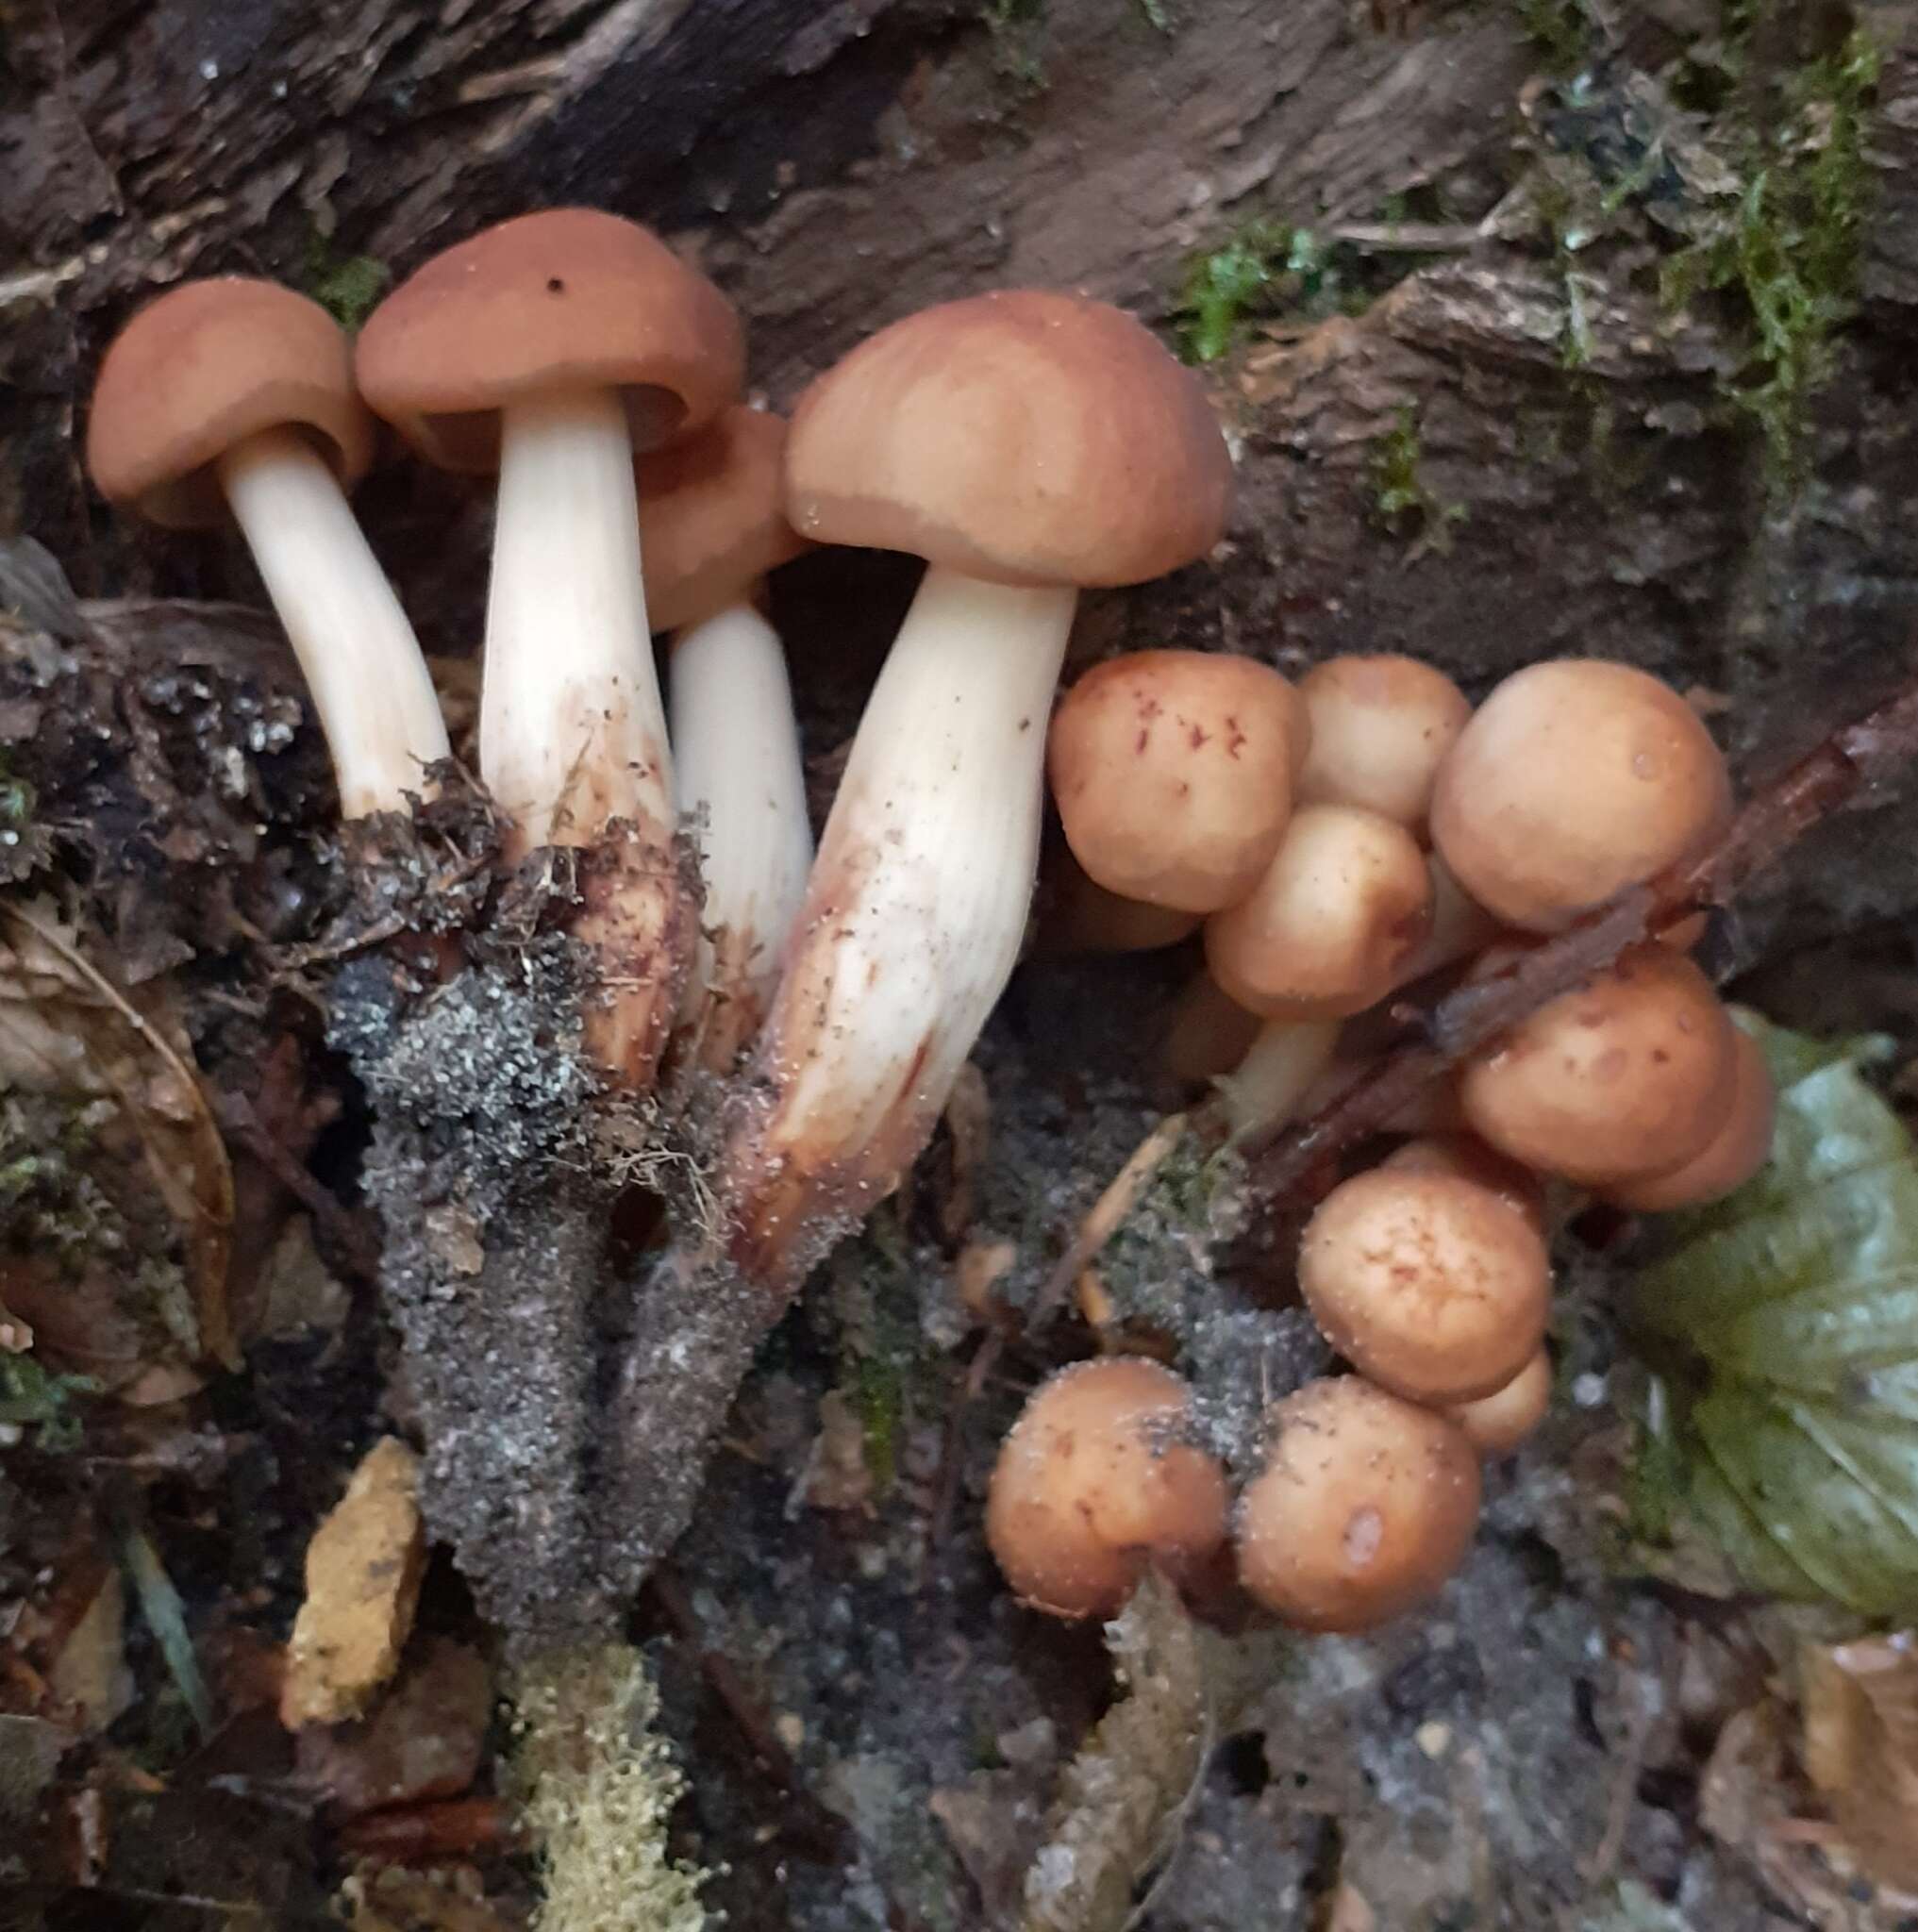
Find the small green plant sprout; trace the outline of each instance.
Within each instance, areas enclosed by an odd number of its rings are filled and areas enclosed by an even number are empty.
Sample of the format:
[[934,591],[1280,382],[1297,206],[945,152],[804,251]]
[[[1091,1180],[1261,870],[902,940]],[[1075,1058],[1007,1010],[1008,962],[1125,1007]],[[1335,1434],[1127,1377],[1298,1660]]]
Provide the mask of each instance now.
[[1313,230],[1259,221],[1222,246],[1195,257],[1190,265],[1176,311],[1181,350],[1186,360],[1199,364],[1218,360],[1230,351],[1248,317],[1313,297],[1320,291],[1326,265],[1325,247]]
[[1470,515],[1467,505],[1442,500],[1425,480],[1419,414],[1415,405],[1408,401],[1397,406],[1393,425],[1376,442],[1371,458],[1372,505],[1375,521],[1392,534],[1415,538],[1419,547],[1443,552],[1450,547],[1452,530]]
[[1586,57],[1590,25],[1583,0],[1514,0],[1525,37],[1535,46],[1545,72],[1559,76],[1570,75]]
[[1873,187],[1864,144],[1869,108],[1881,65],[1877,47],[1860,31],[1837,53],[1796,71],[1782,83],[1783,110],[1771,128],[1753,131],[1742,192],[1664,267],[1661,289],[1668,307],[1679,309],[1707,292],[1723,294],[1745,311],[1750,339],[1746,371],[1730,392],[1763,435],[1771,485],[1780,492],[1799,475],[1808,404],[1832,374],[1837,333],[1858,308],[1860,246]]
[[539,1850],[545,1893],[534,1922],[535,1932],[705,1932],[709,1921],[698,1895],[705,1874],[671,1856],[667,1838],[669,1818],[684,1789],[683,1777],[657,1729],[658,1695],[642,1656],[624,1644],[610,1643],[543,1656],[523,1670],[514,1688],[517,1780],[522,1818]]

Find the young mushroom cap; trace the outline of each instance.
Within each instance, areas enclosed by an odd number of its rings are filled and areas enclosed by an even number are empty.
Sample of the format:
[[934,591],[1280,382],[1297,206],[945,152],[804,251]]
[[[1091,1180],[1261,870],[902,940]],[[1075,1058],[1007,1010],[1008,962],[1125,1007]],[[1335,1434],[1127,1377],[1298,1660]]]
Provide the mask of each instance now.
[[1638,1212],[1662,1212],[1716,1202],[1743,1185],[1762,1168],[1770,1154],[1776,1112],[1776,1089],[1762,1051],[1751,1035],[1736,1030],[1731,1098],[1726,1118],[1708,1143],[1689,1160],[1667,1172],[1627,1178],[1604,1190],[1605,1197],[1617,1206]]
[[355,388],[351,344],[333,318],[314,301],[273,283],[242,277],[218,277],[183,284],[142,308],[109,347],[96,379],[88,430],[86,467],[104,497],[170,529],[216,528],[230,515],[215,465],[234,446],[260,433],[289,427],[302,432],[345,491],[365,474],[375,451],[375,425]]
[[1239,1005],[1268,1017],[1323,1017],[1358,1013],[1389,993],[1429,929],[1432,887],[1425,857],[1406,828],[1367,809],[1321,804],[1295,811],[1274,858],[1247,897],[1209,919],[1205,931],[1208,964],[1221,986]]
[[1341,656],[1313,667],[1297,687],[1311,723],[1311,747],[1296,791],[1299,804],[1331,803],[1360,807],[1420,832],[1428,817],[1437,771],[1471,716],[1471,706],[1456,684],[1441,672],[1408,656]]
[[1276,851],[1292,809],[1298,695],[1279,674],[1251,658],[1224,654],[1164,650],[1130,654],[1098,665],[1072,687],[1053,715],[1047,765],[1067,841],[1091,877],[1117,893],[1165,907],[1204,914],[1236,903],[1254,888]]
[[1060,842],[1042,861],[1037,908],[1036,954],[1046,957],[1084,954],[1122,954],[1170,947],[1191,937],[1199,928],[1200,915],[1124,896],[1091,879],[1069,848]]
[[987,1539],[1009,1585],[1026,1605],[1067,1619],[1111,1614],[1122,1607],[1148,1562],[1158,1561],[1176,1580],[1194,1575],[1226,1541],[1228,1493],[1219,1460],[1191,1441],[1190,1389],[1178,1375],[1154,1363],[1132,1357],[1113,1357],[1068,1367],[1036,1390],[1004,1443],[990,1485]]
[[1676,692],[1642,670],[1600,660],[1569,658],[1534,664],[1501,682],[1472,717],[1439,772],[1431,811],[1431,832],[1439,850],[1470,894],[1507,924],[1543,934],[1560,930],[1627,888],[1648,881],[1700,850],[1730,812],[1730,789],[1723,757],[1698,716]]
[[735,311],[715,287],[649,230],[601,210],[562,208],[502,222],[429,259],[376,307],[357,341],[356,368],[364,400],[433,462],[450,469],[488,475],[500,464],[500,412],[513,404],[561,391],[616,391],[625,406],[634,448],[643,453],[701,428],[739,395],[744,370],[743,332]]
[[1654,942],[1635,948],[1571,991],[1546,1004],[1462,1064],[1458,1084],[1467,1122],[1484,1141],[1526,1166],[1593,1187],[1609,1187],[1631,1177],[1668,1172],[1699,1155],[1726,1123],[1733,1103],[1737,1033],[1709,980],[1689,958]]
[[1377,1164],[1382,1171],[1451,1175],[1472,1182],[1493,1192],[1543,1234],[1545,1224],[1545,1188],[1540,1175],[1468,1133],[1440,1133],[1410,1139]]
[[638,458],[636,472],[648,614],[655,630],[668,631],[697,624],[750,591],[760,578],[809,548],[785,518],[782,465],[788,430],[784,419],[768,411],[737,405],[725,408],[702,433]]
[[1409,1399],[1443,1405],[1495,1391],[1516,1374],[1543,1338],[1549,1307],[1550,1264],[1541,1233],[1504,1195],[1457,1174],[1379,1167],[1344,1180],[1317,1208],[1301,1240],[1297,1274],[1306,1302],[1332,1345],[1368,1378]]
[[1448,1405],[1445,1411],[1482,1457],[1497,1457],[1510,1454],[1538,1427],[1549,1407],[1553,1377],[1550,1357],[1542,1346],[1511,1380],[1492,1393],[1462,1403]]
[[1264,1468],[1241,1495],[1234,1530],[1240,1580],[1252,1596],[1287,1622],[1309,1630],[1357,1633],[1388,1622],[1433,1594],[1463,1560],[1476,1528],[1481,1491],[1478,1461],[1463,1432],[1450,1420],[1353,1375],[1313,1381],[1275,1406],[1268,1419],[1272,1441]]

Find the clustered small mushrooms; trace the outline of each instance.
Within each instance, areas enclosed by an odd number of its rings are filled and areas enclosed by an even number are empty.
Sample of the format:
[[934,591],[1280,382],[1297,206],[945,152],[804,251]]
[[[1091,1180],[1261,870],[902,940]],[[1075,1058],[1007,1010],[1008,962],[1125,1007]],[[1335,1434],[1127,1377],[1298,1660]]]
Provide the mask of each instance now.
[[[1393,1148],[1331,1187],[1305,1226],[1296,1256],[1296,1290],[1343,1367],[1271,1404],[1260,1459],[1222,1527],[1208,1508],[1098,1546],[1109,1560],[1098,1591],[1047,1588],[1029,1544],[1038,1519],[1010,1513],[1011,1497],[1072,1500],[1081,1538],[1112,1519],[1080,1456],[1039,1465],[1063,1388],[1097,1389],[1084,1367],[1040,1387],[1008,1441],[987,1518],[992,1546],[1021,1599],[1062,1616],[1109,1615],[1139,1569],[1156,1562],[1203,1612],[1216,1603],[1228,1543],[1243,1598],[1301,1629],[1361,1632],[1401,1613],[1438,1590],[1467,1552],[1480,1500],[1480,1458],[1510,1455],[1546,1415],[1551,1394],[1549,1211],[1590,1193],[1631,1212],[1656,1212],[1717,1201],[1755,1174],[1770,1151],[1774,1091],[1763,1058],[1683,948],[1695,935],[1681,928],[1634,947],[1474,1054],[1434,1090]],[[1062,699],[1054,725],[1053,773],[1065,841],[1092,883],[1159,905],[1205,909],[1205,972],[1174,1008],[1166,1064],[1178,1078],[1219,1082],[1231,1132],[1260,1134],[1334,1093],[1370,1052],[1378,1006],[1399,988],[1481,954],[1489,969],[1699,854],[1726,821],[1731,797],[1721,755],[1691,707],[1645,673],[1595,660],[1544,662],[1508,678],[1475,713],[1451,681],[1406,658],[1333,658],[1301,680],[1304,725],[1291,746],[1289,796],[1237,818],[1241,830],[1280,828],[1264,870],[1230,902],[1174,895],[1154,867],[1207,822],[1224,788],[1206,763],[1199,693],[1234,687],[1175,669],[1157,652],[1092,673]],[[1218,1457],[1196,1395],[1185,1391],[1153,1412],[1159,1456]],[[1131,691],[1133,783],[1109,710]],[[1096,768],[1104,807],[1084,775],[1094,754],[1122,769]],[[1141,814],[1137,793],[1177,802]],[[1109,928],[1151,933],[1110,914]]]
[[[721,292],[643,227],[589,209],[509,220],[428,260],[383,302],[353,344],[319,307],[273,284],[232,277],[182,285],[135,315],[102,361],[89,429],[88,465],[104,496],[175,529],[238,522],[305,673],[350,820],[403,810],[428,794],[448,742],[420,646],[345,501],[375,456],[376,415],[431,463],[497,479],[477,756],[515,863],[578,849],[572,929],[598,971],[584,1042],[611,1087],[643,1092],[669,1057],[731,1082],[713,1176],[724,1263],[778,1308],[828,1241],[897,1183],[926,1141],[1025,941],[1050,786],[1063,840],[1040,942],[1110,952],[1198,939],[1207,967],[1179,1002],[1168,1055],[1182,1077],[1221,1080],[1234,1132],[1265,1133],[1353,1076],[1394,992],[1491,946],[1512,958],[1702,851],[1730,810],[1724,759],[1693,708],[1646,673],[1594,659],[1542,662],[1505,679],[1476,710],[1450,678],[1405,655],[1334,658],[1293,684],[1250,657],[1161,648],[1095,665],[1053,702],[1082,589],[1133,585],[1201,559],[1224,534],[1232,481],[1226,444],[1200,387],[1135,320],[1083,295],[1011,290],[948,303],[884,327],[811,385],[787,423],[743,403],[744,336]],[[1003,1446],[987,1509],[988,1541],[1022,1600],[1064,1618],[1112,1614],[1151,1564],[1202,1603],[1242,1593],[1301,1628],[1368,1629],[1436,1591],[1470,1544],[1484,1457],[1512,1451],[1549,1405],[1547,1181],[1644,1213],[1722,1198],[1764,1162],[1773,1124],[1770,1077],[1675,929],[1632,949],[1469,1058],[1379,1161],[1330,1189],[1299,1241],[1297,1289],[1344,1366],[1271,1405],[1260,1464],[1234,1499],[1197,1391],[1159,1363],[1121,1354],[1063,1371],[1039,1388]],[[765,576],[817,542],[907,552],[927,566],[858,727],[814,856],[785,651],[763,612]],[[671,632],[667,706],[652,633]]]

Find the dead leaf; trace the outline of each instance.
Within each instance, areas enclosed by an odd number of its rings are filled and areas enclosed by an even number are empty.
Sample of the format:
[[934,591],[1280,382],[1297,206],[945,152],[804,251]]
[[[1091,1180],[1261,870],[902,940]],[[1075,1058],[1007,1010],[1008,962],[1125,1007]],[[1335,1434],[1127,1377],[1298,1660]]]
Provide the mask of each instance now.
[[1807,1644],[1802,1653],[1806,1769],[1814,1787],[1824,1795],[1843,1838],[1861,1867],[1876,1881],[1918,1893],[1918,1639],[1910,1631],[1832,1646]]
[[111,1102],[138,1144],[146,1174],[179,1236],[192,1294],[195,1352],[231,1369],[241,1366],[226,1307],[226,1278],[234,1205],[231,1168],[197,1073],[178,1047],[85,958],[51,916],[15,905],[3,905],[0,918],[0,1085]]
[[85,1609],[67,1636],[48,1673],[48,1686],[59,1705],[74,1715],[87,1733],[102,1732],[130,1706],[134,1684],[125,1657],[125,1590],[120,1571],[111,1565],[101,1565],[98,1583]]
[[425,1534],[417,1498],[418,1458],[403,1441],[388,1437],[375,1445],[356,1470],[341,1501],[318,1527],[308,1548],[305,1567],[307,1594],[294,1622],[280,1715],[289,1729],[314,1723],[337,1723],[358,1716],[395,1670],[414,1616],[425,1555]]

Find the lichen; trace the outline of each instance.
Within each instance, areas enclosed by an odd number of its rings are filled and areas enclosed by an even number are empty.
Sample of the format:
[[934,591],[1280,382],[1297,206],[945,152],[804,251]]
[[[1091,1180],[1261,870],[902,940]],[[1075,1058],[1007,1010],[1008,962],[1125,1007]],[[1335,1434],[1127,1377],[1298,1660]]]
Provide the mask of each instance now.
[[670,1854],[668,1824],[686,1783],[658,1730],[659,1697],[641,1655],[625,1645],[609,1644],[544,1656],[521,1673],[514,1687],[516,1750],[514,1763],[522,1818],[537,1846],[545,1892],[534,1919],[535,1932],[702,1932],[709,1922],[699,1898],[705,1873]]

